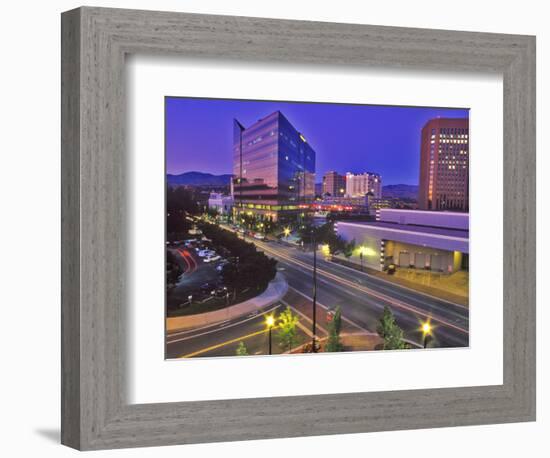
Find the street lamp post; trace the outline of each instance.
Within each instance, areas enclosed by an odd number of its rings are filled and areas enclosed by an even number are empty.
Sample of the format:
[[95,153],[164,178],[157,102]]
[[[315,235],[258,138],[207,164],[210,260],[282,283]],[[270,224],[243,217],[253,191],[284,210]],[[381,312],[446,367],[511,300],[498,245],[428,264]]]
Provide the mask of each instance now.
[[288,242],[288,238],[290,234],[290,232],[291,232],[289,227],[286,227],[284,230],[284,235],[286,239],[287,243]]
[[428,339],[431,334],[432,329],[431,325],[429,321],[422,323],[423,341],[423,348],[427,348],[428,340]]
[[363,266],[363,253],[362,248],[359,254],[360,260],[361,272],[363,272],[364,271]]
[[272,356],[272,329],[274,325],[275,321],[274,316],[269,314],[266,318],[266,324],[268,328],[269,339],[268,344],[268,354]]
[[316,352],[316,305],[317,283],[317,250],[315,230],[316,229],[312,228],[313,250],[313,298],[312,322],[312,352]]

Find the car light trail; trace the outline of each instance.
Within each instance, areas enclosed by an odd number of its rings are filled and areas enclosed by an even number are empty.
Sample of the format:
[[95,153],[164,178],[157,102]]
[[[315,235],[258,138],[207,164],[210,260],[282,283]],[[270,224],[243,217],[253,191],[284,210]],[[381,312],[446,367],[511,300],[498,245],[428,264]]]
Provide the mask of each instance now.
[[[355,289],[375,297],[378,299],[388,302],[396,307],[409,311],[426,318],[430,318],[434,321],[463,333],[468,334],[469,331],[446,320],[433,315],[434,314],[425,312],[415,307],[402,302],[363,286],[358,285],[352,281],[339,277],[321,268],[317,267],[317,271],[318,273],[347,287],[351,287]],[[264,244],[260,242],[255,241],[256,244],[265,251],[288,262],[295,264],[312,272],[312,267],[308,264],[272,249]]]

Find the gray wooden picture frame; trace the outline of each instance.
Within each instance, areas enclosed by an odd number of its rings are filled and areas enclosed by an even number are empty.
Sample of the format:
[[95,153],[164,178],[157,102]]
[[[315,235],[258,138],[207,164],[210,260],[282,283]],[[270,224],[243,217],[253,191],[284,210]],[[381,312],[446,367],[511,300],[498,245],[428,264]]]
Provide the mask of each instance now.
[[[62,443],[80,450],[303,436],[525,421],[535,420],[535,37],[527,36],[236,17],[85,7],[62,13]],[[452,388],[136,405],[127,404],[125,356],[127,282],[125,261],[126,244],[125,55],[140,53],[262,61],[359,66],[374,66],[502,73],[504,80],[504,369],[502,385]]]

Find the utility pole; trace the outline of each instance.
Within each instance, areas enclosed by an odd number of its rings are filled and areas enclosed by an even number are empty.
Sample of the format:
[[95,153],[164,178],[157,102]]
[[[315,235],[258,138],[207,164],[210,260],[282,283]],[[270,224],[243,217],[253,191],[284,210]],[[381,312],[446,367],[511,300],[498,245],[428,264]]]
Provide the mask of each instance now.
[[317,246],[316,241],[315,228],[312,228],[313,250],[314,250],[313,257],[313,299],[312,322],[312,352],[316,353],[316,305],[317,283]]
[[[243,173],[242,154],[242,138],[243,126],[237,122],[239,127],[239,194],[240,218],[242,224],[243,216],[243,187],[242,182],[243,178],[242,177]],[[246,229],[243,228],[243,240],[245,240],[246,234]]]

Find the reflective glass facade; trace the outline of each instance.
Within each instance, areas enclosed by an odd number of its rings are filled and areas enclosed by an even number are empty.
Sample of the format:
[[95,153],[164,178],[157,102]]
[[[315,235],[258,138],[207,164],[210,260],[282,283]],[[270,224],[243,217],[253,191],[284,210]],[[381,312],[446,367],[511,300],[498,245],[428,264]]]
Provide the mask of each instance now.
[[258,121],[247,129],[234,119],[233,170],[233,190],[236,207],[258,210],[267,216],[278,219],[274,212],[298,210],[299,205],[312,201],[315,195],[315,152],[307,142],[306,138],[294,128],[281,112],[277,111]]

